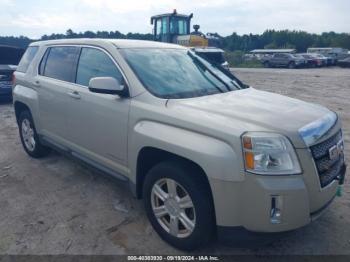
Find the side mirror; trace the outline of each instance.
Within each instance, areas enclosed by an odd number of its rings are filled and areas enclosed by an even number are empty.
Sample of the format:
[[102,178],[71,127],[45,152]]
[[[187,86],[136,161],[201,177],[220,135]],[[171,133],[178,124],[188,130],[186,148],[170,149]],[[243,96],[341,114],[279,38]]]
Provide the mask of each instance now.
[[125,87],[118,80],[113,77],[96,77],[89,80],[89,89],[91,92],[105,94],[112,94],[121,96],[125,96]]

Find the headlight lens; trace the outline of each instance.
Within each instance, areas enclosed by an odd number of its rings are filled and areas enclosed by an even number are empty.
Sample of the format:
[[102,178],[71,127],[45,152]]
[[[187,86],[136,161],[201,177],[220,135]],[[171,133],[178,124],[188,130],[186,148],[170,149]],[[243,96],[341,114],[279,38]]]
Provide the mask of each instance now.
[[248,172],[264,175],[284,175],[301,174],[301,169],[295,151],[289,140],[284,136],[278,134],[254,132],[255,133],[247,133],[243,135],[242,140],[244,155],[245,167]]
[[332,126],[334,126],[337,120],[337,116],[335,112],[330,112],[321,118],[314,121],[299,129],[299,133],[302,138],[307,146],[311,146],[312,145],[321,137],[326,133],[327,133]]

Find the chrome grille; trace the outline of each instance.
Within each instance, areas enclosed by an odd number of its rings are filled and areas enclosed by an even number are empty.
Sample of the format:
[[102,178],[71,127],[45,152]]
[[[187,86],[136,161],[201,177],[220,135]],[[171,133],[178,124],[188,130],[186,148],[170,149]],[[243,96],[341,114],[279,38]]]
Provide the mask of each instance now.
[[335,135],[324,141],[311,147],[311,152],[315,162],[320,181],[321,187],[324,187],[331,183],[338,176],[342,169],[344,165],[344,155],[340,154],[337,158],[331,159],[329,155],[329,150],[336,145],[340,141],[342,140],[342,133],[340,129]]
[[330,138],[323,142],[319,144],[312,146],[311,149],[312,153],[314,158],[318,159],[328,154],[329,149],[333,146],[337,144],[337,142],[341,140],[342,139],[342,135],[341,130],[340,131]]

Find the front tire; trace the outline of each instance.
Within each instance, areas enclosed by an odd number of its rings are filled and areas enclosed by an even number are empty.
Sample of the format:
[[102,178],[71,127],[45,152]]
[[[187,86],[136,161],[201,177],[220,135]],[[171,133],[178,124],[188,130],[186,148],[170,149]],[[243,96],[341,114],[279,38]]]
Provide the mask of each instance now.
[[263,64],[265,68],[270,68],[271,66],[269,62],[264,62]]
[[193,250],[208,243],[212,239],[215,227],[214,209],[208,185],[198,171],[193,165],[179,161],[170,161],[160,163],[153,167],[146,176],[143,189],[143,195],[144,203],[147,215],[153,227],[162,239],[178,249],[185,250]]
[[33,119],[30,112],[28,111],[24,111],[20,114],[18,123],[19,125],[19,131],[22,144],[24,149],[28,155],[34,158],[41,158],[49,154],[50,149],[42,145],[40,141],[34,125]]

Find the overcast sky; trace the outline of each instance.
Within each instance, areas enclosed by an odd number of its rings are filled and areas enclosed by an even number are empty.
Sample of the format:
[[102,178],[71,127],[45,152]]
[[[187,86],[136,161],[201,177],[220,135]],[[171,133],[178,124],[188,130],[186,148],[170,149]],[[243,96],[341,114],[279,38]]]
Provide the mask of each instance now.
[[23,35],[35,38],[44,34],[63,33],[70,27],[73,31],[100,30],[113,31],[118,30],[123,33],[131,32],[150,33],[152,29],[149,19],[151,15],[170,12],[175,8],[181,13],[188,14],[194,12],[194,18],[192,23],[200,24],[202,32],[217,32],[224,36],[236,32],[240,34],[247,33],[261,33],[267,29],[289,29],[304,30],[309,32],[320,33],[326,31],[345,32],[350,33],[350,0],[240,0],[113,0],[39,0],[35,1],[23,0],[0,0],[0,35]]

